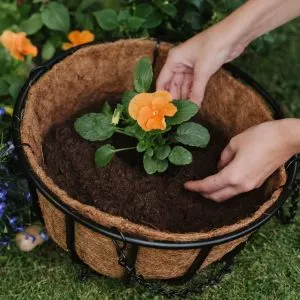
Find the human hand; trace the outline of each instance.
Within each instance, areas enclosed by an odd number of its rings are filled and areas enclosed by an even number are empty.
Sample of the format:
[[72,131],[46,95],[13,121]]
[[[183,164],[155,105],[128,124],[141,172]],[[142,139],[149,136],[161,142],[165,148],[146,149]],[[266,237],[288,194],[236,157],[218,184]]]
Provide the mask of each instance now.
[[228,146],[223,151],[218,165],[219,173],[208,177],[202,180],[186,182],[184,187],[190,191],[199,192],[204,196],[217,202],[221,202],[241,193],[260,187],[269,176],[295,154],[300,151],[300,120],[294,119],[285,119],[283,120],[266,122],[259,125],[255,126],[232,138]]
[[[235,42],[234,35],[230,35],[230,28],[226,29],[226,25],[219,24],[204,31],[176,47],[170,50],[167,60],[157,80],[157,90],[168,90],[172,94],[174,99],[190,99],[200,105],[203,99],[206,86],[209,79],[223,64],[232,60],[242,53],[247,43],[241,44]],[[224,37],[224,31],[228,33]]]
[[157,90],[166,90],[170,91],[175,99],[190,99],[200,105],[203,99],[206,85],[209,79],[223,64],[232,60],[239,56],[248,44],[263,34],[291,20],[300,14],[300,0],[290,0],[288,1],[276,0],[263,1],[259,0],[248,1],[219,23],[211,27],[171,50],[157,81]]

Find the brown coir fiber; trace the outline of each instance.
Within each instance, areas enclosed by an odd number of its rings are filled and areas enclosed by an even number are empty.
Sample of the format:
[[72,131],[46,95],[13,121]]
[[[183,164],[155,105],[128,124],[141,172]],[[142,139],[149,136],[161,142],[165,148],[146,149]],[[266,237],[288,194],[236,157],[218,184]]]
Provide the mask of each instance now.
[[[141,39],[121,41],[84,47],[57,64],[32,86],[29,92],[24,112],[21,131],[22,143],[31,145],[24,149],[33,171],[38,175],[42,182],[66,204],[84,216],[104,226],[115,227],[120,231],[152,240],[173,241],[192,241],[210,238],[232,232],[245,227],[265,213],[276,201],[281,191],[280,187],[285,183],[285,175],[283,167],[280,172],[280,181],[273,187],[274,192],[271,198],[262,205],[251,217],[244,219],[237,223],[207,232],[198,232],[177,234],[159,231],[146,226],[138,225],[120,217],[113,216],[81,203],[56,186],[45,172],[43,163],[42,142],[46,134],[52,125],[61,123],[86,107],[92,105],[112,94],[120,94],[132,88],[132,74],[135,63],[143,56],[152,57],[157,42]],[[222,127],[226,132],[228,136],[233,136],[252,126],[272,119],[270,112],[261,99],[253,90],[239,82],[221,69],[211,79],[208,85],[201,114],[210,120],[213,125]],[[138,273],[142,273],[147,278],[170,278],[183,275],[201,249],[187,250],[165,250],[140,247],[138,252],[136,268]],[[80,258],[99,272],[114,277],[120,277],[124,271],[117,263],[116,251],[110,239],[89,230],[76,223],[75,228],[76,241],[75,246]],[[40,203],[47,228],[52,238],[62,247],[66,250],[66,243],[64,215],[40,195]],[[238,240],[214,247],[204,263],[203,267],[219,259],[248,237],[244,237]],[[162,43],[159,49],[159,55],[155,68],[156,76],[162,67],[171,45]]]

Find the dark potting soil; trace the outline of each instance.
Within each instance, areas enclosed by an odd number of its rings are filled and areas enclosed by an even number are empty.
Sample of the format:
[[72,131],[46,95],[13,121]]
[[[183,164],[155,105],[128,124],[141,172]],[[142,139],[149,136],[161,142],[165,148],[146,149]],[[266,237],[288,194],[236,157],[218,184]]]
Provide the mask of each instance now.
[[[70,196],[86,204],[91,205],[103,211],[117,216],[121,216],[133,222],[149,226],[158,229],[173,232],[192,232],[212,229],[232,224],[253,214],[264,202],[270,198],[272,192],[266,183],[259,189],[240,195],[220,204],[204,198],[200,194],[190,192],[184,189],[183,183],[189,180],[201,179],[217,172],[217,163],[221,153],[228,142],[228,140],[220,130],[212,126],[205,120],[200,121],[207,126],[211,135],[211,141],[207,149],[198,149],[193,151],[193,164],[182,167],[172,167],[165,173],[157,175],[147,175],[142,167],[141,159],[135,151],[128,152],[124,155],[116,156],[108,166],[104,168],[95,167],[94,159],[95,151],[102,144],[95,142],[89,142],[80,137],[73,129],[74,118],[51,129],[45,137],[43,149],[46,172],[58,186],[65,190]],[[111,142],[117,146],[127,145],[132,142],[118,135]],[[276,182],[280,179],[277,171],[269,180]]]

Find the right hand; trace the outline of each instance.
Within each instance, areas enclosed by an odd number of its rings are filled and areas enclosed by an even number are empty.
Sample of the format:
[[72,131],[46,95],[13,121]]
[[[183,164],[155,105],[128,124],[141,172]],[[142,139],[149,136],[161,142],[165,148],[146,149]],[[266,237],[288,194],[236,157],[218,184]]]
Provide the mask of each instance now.
[[156,86],[156,90],[166,90],[170,92],[174,99],[189,99],[196,103],[200,106],[204,96],[206,86],[209,79],[223,64],[232,60],[242,53],[247,44],[235,43],[233,34],[227,24],[220,23],[213,26],[174,48],[170,50],[166,62],[159,75]]

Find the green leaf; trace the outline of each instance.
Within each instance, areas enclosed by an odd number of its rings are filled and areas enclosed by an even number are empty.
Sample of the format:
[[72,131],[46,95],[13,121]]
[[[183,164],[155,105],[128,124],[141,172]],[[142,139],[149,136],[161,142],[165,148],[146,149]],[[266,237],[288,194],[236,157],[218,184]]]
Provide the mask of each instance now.
[[194,30],[199,30],[202,28],[203,24],[203,22],[202,17],[200,13],[196,11],[188,11],[190,12],[186,12],[183,18],[183,22],[184,21],[191,26],[190,27]]
[[199,106],[193,102],[188,100],[174,100],[173,103],[177,108],[177,112],[176,113],[173,117],[169,118],[167,118],[167,124],[170,125],[177,125],[187,121],[197,114],[199,110]]
[[103,114],[107,116],[110,116],[111,117],[113,113],[113,111],[111,107],[108,103],[109,102],[105,101],[102,107],[101,112]]
[[114,156],[116,151],[115,147],[109,144],[102,146],[97,149],[95,155],[95,160],[96,166],[103,167],[104,167],[109,164],[112,159]]
[[133,124],[135,125],[125,127],[124,130],[127,133],[135,137],[139,140],[143,139],[143,138],[146,134],[146,132],[141,129],[137,123]]
[[177,9],[175,5],[172,4],[167,1],[154,0],[154,4],[158,6],[164,13],[173,18],[175,17],[177,13]]
[[111,124],[111,118],[100,113],[89,113],[77,119],[74,124],[75,131],[82,137],[87,140],[92,141],[101,141],[109,138],[115,133],[116,127]]
[[152,29],[157,27],[161,24],[163,20],[163,16],[161,12],[159,10],[155,10],[146,20],[145,23],[143,23],[142,27],[148,29]]
[[162,146],[155,149],[155,155],[157,159],[161,160],[165,160],[169,155],[171,151],[171,150],[170,146],[164,145],[166,146]]
[[78,27],[79,28],[83,30],[88,30],[93,31],[94,29],[94,27],[92,19],[89,14],[85,14],[80,12],[77,12],[75,15],[75,20]]
[[149,156],[145,153],[143,159],[143,163],[145,171],[150,175],[156,173],[158,170],[157,160],[156,159]]
[[137,145],[137,151],[139,152],[143,152],[147,150],[149,146],[148,143],[147,143],[144,141],[140,141]]
[[9,86],[5,80],[1,79],[0,80],[0,96],[4,96],[9,94]]
[[147,151],[145,153],[146,156],[153,157],[154,153],[154,150],[151,148],[147,149]]
[[208,144],[210,140],[210,135],[208,130],[203,126],[197,123],[193,122],[188,122],[183,124],[178,127],[176,132],[175,139],[179,142],[185,145],[193,146],[198,147],[205,148]]
[[154,10],[153,6],[149,4],[145,3],[140,4],[136,5],[135,10],[134,12],[135,16],[145,19],[146,19],[152,15]]
[[56,50],[54,45],[49,41],[47,41],[43,47],[42,50],[42,56],[43,60],[47,60],[51,59],[54,55]]
[[145,19],[138,17],[134,16],[130,16],[127,21],[127,26],[129,30],[135,32],[139,30],[145,21]]
[[12,84],[10,85],[9,89],[9,93],[14,100],[16,100],[17,99],[22,88],[25,82],[25,79],[21,79],[21,78],[17,80]]
[[94,13],[94,14],[99,25],[102,29],[107,31],[111,31],[117,28],[118,28],[119,24],[118,21],[118,17],[116,11],[112,9],[106,9],[99,11]]
[[137,95],[137,93],[133,91],[126,91],[123,95],[121,101],[121,102],[124,106],[127,110],[128,108],[129,102],[131,101],[133,97]]
[[150,58],[146,57],[142,57],[136,65],[134,71],[134,83],[135,89],[138,93],[147,92],[150,88],[152,82],[153,76],[152,64]]
[[125,9],[125,10],[120,11],[118,15],[118,22],[120,23],[125,21],[130,17],[130,13],[129,9]]
[[169,156],[169,160],[172,164],[177,165],[187,165],[191,163],[192,161],[192,155],[190,151],[181,146],[175,146],[172,150]]
[[102,0],[100,1],[98,0],[98,2],[101,2],[103,8],[108,9],[112,9],[118,11],[120,9],[121,5],[121,1],[119,0]]
[[97,1],[99,0],[82,0],[79,6],[79,10],[85,10],[91,6],[95,3],[99,2]]
[[68,10],[63,4],[56,2],[49,2],[45,7],[41,14],[42,20],[45,26],[49,28],[49,29],[61,31],[67,33],[69,32],[70,28],[70,15]]
[[206,4],[206,2],[205,4],[206,0],[188,0],[186,1],[192,4],[199,9],[203,7],[202,6]]
[[162,173],[166,171],[167,169],[169,164],[167,159],[163,160],[159,160],[157,163],[157,171],[160,173]]
[[43,24],[42,18],[40,13],[36,13],[32,15],[31,16],[31,17],[26,20],[22,21],[20,25],[20,30],[26,32],[28,36],[29,35],[35,34],[37,32],[42,28]]
[[112,124],[116,125],[118,124],[122,113],[124,108],[123,105],[120,104],[119,103],[114,111],[111,122],[112,122]]

